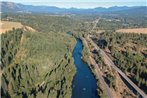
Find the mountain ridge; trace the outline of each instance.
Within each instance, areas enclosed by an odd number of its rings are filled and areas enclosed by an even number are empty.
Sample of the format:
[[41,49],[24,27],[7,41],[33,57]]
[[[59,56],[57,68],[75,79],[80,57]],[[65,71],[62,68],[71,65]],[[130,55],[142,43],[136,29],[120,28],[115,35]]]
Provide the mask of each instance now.
[[124,11],[127,10],[127,11],[135,9],[139,10],[138,9],[140,10],[138,11],[142,10],[140,11],[145,11],[146,14],[147,12],[146,13],[147,9],[147,6],[135,6],[131,7],[125,6],[114,6],[107,8],[103,7],[89,8],[85,9],[79,8],[61,8],[54,6],[38,6],[30,5],[26,5],[19,3],[10,2],[2,1],[1,3],[0,1],[1,5],[1,12],[21,12],[26,13],[24,12],[37,13],[51,13],[58,14],[62,13],[67,14],[86,14],[93,13],[91,14],[98,13],[114,12]]

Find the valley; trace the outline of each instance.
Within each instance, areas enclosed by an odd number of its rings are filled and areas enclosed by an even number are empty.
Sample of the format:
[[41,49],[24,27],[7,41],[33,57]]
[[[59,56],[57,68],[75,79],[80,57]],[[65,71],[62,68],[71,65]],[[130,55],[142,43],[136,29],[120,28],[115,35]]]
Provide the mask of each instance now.
[[61,8],[49,6],[39,6],[27,5],[10,2],[1,2],[2,9],[0,26],[1,26],[0,32],[1,40],[1,94],[2,98],[146,98],[147,96],[147,49],[147,19],[146,6],[118,7],[117,6],[106,8],[99,8],[99,7],[90,9],[66,8]]

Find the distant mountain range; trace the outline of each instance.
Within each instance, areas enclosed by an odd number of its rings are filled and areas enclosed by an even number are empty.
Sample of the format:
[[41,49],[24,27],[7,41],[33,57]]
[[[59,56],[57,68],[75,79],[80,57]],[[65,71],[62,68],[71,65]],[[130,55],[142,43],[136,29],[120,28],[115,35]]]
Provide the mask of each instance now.
[[19,3],[9,2],[1,2],[1,12],[10,12],[25,13],[45,13],[60,14],[90,14],[105,13],[134,13],[138,12],[139,13],[143,13],[147,14],[147,6],[136,6],[132,7],[122,6],[120,7],[116,6],[107,8],[99,7],[91,9],[85,9],[69,8],[70,9],[64,8],[60,8],[53,6],[38,6],[28,5],[24,5]]

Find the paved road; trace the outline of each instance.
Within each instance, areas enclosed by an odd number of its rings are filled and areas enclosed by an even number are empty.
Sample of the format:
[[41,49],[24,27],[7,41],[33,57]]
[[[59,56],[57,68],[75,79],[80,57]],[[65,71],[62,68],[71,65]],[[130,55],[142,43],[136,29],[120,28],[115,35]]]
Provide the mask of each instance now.
[[112,66],[112,68],[114,68],[126,81],[139,93],[143,98],[147,98],[147,95],[135,84],[121,71],[118,67],[116,67],[112,60],[111,60],[103,50],[98,47],[96,43],[95,43],[90,39],[89,34],[87,38],[90,42],[96,49],[100,51],[100,55],[101,55],[105,63],[106,64],[110,66]]
[[99,18],[95,20],[95,23],[90,33],[92,33],[92,32],[96,27],[96,26],[98,23],[100,19],[100,16]]
[[84,39],[82,39],[88,49],[88,51],[90,55],[90,62],[93,64],[91,65],[95,65],[95,71],[97,76],[98,76],[100,83],[102,86],[102,88],[103,86],[105,90],[108,97],[109,98],[113,98],[113,96],[108,85],[105,81],[103,75],[103,74],[100,69],[99,66],[93,58],[91,56],[94,55],[90,52],[87,41],[83,38]]

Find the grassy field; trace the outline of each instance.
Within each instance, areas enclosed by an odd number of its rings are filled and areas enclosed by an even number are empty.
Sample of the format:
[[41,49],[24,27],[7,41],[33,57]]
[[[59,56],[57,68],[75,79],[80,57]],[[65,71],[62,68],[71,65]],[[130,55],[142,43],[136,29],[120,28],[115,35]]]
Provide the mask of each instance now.
[[3,33],[9,30],[12,30],[12,28],[23,28],[23,25],[21,23],[17,22],[3,21],[0,22],[1,28],[1,29],[0,33],[4,32]]
[[134,28],[132,29],[122,29],[116,30],[116,32],[129,33],[137,33],[140,34],[138,33],[147,34],[147,28]]
[[22,28],[26,30],[33,31],[33,32],[36,31],[32,28],[28,26],[24,25],[23,25],[19,22],[3,21],[0,22],[1,29],[0,30],[0,35],[1,33],[5,33],[5,32],[13,29],[14,28]]

